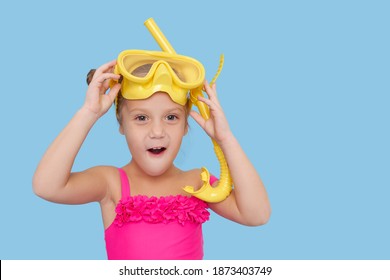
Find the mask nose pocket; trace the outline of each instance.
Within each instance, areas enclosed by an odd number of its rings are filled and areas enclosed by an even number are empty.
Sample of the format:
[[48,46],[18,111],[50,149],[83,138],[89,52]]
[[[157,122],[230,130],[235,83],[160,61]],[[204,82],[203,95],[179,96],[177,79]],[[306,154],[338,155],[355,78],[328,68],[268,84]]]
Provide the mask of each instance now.
[[153,82],[154,85],[159,85],[172,86],[172,78],[170,73],[166,65],[162,64],[160,64],[157,68],[154,75]]

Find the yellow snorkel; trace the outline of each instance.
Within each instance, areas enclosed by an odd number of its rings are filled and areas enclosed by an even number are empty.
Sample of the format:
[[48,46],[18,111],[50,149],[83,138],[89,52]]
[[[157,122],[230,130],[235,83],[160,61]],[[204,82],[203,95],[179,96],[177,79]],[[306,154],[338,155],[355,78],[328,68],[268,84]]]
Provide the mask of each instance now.
[[[203,66],[197,61],[188,57],[178,55],[152,18],[145,21],[145,25],[161,48],[163,52],[142,51],[132,50],[122,52],[119,56],[115,72],[123,75],[122,88],[122,94],[124,98],[131,95],[131,99],[142,99],[146,98],[158,90],[167,92],[175,102],[184,105],[185,100],[182,93],[190,92],[189,108],[194,104],[198,109],[202,117],[206,120],[210,118],[210,114],[208,106],[198,100],[198,96],[203,96],[202,89],[205,72]],[[217,187],[212,187],[209,182],[210,178],[210,173],[206,168],[202,167],[201,178],[204,184],[200,189],[195,191],[193,186],[184,186],[184,191],[204,201],[212,203],[220,202],[227,198],[232,190],[232,181],[225,157],[219,145],[212,139],[215,153],[220,164],[220,178]],[[167,78],[167,83],[170,90],[164,90],[164,84],[157,84],[155,80],[154,75],[159,72],[172,78]],[[149,72],[144,76],[138,77],[131,73],[142,65],[150,65]],[[211,83],[211,85],[215,82],[222,69],[223,63],[223,56],[221,56],[220,64],[218,70]],[[175,71],[175,67],[181,69],[183,77],[179,76]]]

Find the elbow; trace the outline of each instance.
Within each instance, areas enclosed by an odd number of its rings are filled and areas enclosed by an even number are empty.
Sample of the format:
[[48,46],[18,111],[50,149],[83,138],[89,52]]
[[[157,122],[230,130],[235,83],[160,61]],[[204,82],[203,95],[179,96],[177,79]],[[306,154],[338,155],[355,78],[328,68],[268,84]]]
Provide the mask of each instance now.
[[32,182],[32,187],[33,193],[39,197],[43,198],[44,197],[44,193],[42,185],[42,183],[36,175],[34,175]]
[[251,227],[255,227],[262,226],[268,223],[269,219],[269,217],[264,217],[266,218],[260,217],[262,218],[254,219],[252,220],[247,222],[246,225]]
[[270,207],[261,211],[256,215],[252,216],[251,219],[248,219],[245,224],[245,225],[253,227],[262,226],[268,223],[270,219],[271,213],[271,209]]
[[37,176],[35,174],[32,181],[32,189],[34,194],[43,199],[48,200],[49,200],[50,196],[49,192],[48,191],[49,188],[46,187],[46,182]]
[[267,224],[269,222],[271,214],[269,213],[268,212],[265,216],[260,219],[259,220],[257,224],[254,226],[261,226]]
[[47,195],[40,189],[33,186],[33,193],[37,196],[43,199],[47,200]]

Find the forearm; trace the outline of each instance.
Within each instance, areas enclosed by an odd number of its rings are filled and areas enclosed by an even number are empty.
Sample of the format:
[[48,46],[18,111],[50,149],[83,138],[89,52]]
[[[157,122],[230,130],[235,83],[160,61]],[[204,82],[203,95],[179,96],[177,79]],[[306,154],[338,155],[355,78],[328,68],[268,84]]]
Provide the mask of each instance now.
[[50,196],[52,194],[65,187],[69,179],[74,161],[84,141],[90,130],[96,121],[98,117],[82,107],[74,116],[68,124],[56,138],[45,153],[38,166],[34,175],[33,182],[34,192],[41,196]]
[[228,164],[229,168],[234,184],[234,192],[237,208],[241,217],[248,224],[263,224],[267,222],[270,216],[271,209],[266,190],[258,173],[253,165],[250,161],[235,137],[231,134],[221,145],[223,151]]

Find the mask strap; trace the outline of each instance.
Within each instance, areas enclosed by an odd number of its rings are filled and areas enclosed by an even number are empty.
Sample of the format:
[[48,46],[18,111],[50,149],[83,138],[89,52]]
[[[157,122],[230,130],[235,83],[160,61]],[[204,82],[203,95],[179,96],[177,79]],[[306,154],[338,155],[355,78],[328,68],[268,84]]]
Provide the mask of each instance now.
[[[210,83],[210,87],[211,86],[215,83],[221,72],[224,64],[224,54],[221,54],[220,57],[219,66],[216,73]],[[190,97],[187,103],[187,107],[188,113],[191,109],[193,104],[197,102],[195,98],[194,100],[195,95],[190,95]],[[202,89],[204,92],[203,88]]]
[[210,86],[212,86],[216,81],[222,70],[224,63],[224,55],[222,54],[221,53],[220,58],[219,66],[217,70],[217,71],[212,80],[210,83]]

